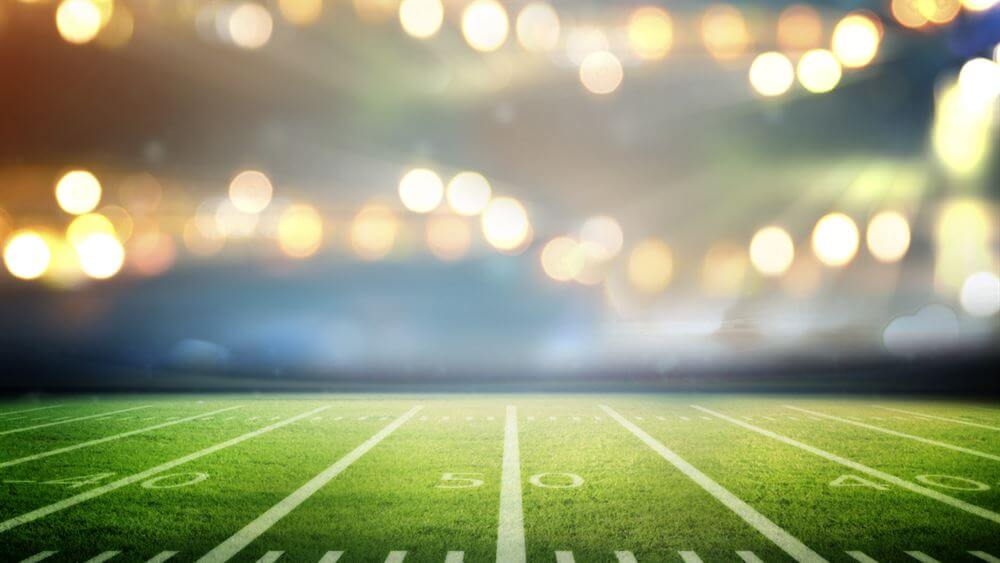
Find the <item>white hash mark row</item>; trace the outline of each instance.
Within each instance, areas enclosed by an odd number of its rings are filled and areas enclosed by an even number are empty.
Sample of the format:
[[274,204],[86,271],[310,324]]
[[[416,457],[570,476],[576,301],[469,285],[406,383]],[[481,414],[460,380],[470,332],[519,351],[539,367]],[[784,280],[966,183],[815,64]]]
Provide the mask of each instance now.
[[[939,560],[921,551],[905,551],[906,555],[921,563],[940,563]],[[257,563],[275,563],[283,557],[285,551],[273,550],[265,553],[256,560]],[[87,563],[102,563],[112,559],[121,554],[120,550],[102,552],[84,562]],[[846,555],[860,563],[879,563],[876,559],[860,551],[845,551]],[[694,551],[676,551],[683,563],[703,563],[703,559]],[[1000,558],[983,551],[973,550],[966,553],[987,563],[1000,563]],[[37,563],[57,554],[54,549],[40,552],[21,561],[21,563]],[[148,563],[164,563],[180,553],[176,551],[162,551],[145,562]],[[735,551],[736,555],[746,563],[763,563],[763,560],[752,551]],[[639,563],[632,551],[615,551],[614,555],[619,563]],[[344,554],[344,551],[327,551],[318,561],[318,563],[337,563]],[[575,559],[572,551],[556,551],[554,555],[556,563],[575,563]],[[408,555],[407,551],[390,551],[384,563],[402,563]],[[444,559],[444,563],[464,563],[464,551],[448,551]]]

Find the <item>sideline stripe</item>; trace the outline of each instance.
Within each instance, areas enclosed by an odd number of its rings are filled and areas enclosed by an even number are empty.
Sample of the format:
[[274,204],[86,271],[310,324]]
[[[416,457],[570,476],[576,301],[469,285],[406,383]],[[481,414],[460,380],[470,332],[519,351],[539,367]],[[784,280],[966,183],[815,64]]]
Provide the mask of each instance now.
[[21,563],[36,563],[54,555],[59,551],[42,551],[21,561]]
[[386,557],[385,563],[401,563],[404,561],[407,551],[393,551]]
[[[329,482],[336,477],[407,421],[424,407],[415,406],[353,450],[317,475],[227,539],[199,559],[198,563],[220,562],[229,560]],[[317,411],[299,417],[311,416]]]
[[907,439],[930,445],[936,446],[967,454],[976,456],[996,461],[1000,461],[1000,456],[947,443],[921,437],[861,422],[858,422],[836,416],[789,405],[783,405],[788,409],[832,420]]
[[557,563],[576,563],[572,551],[556,551],[555,554]]
[[799,540],[761,514],[752,507],[683,459],[647,433],[606,405],[600,405],[600,408],[643,442],[734,513],[797,561],[808,562],[825,562],[826,560],[806,546]]
[[[14,411],[9,411],[0,413],[0,417],[5,417],[11,415],[25,413],[54,408],[65,406],[62,404],[57,405],[46,406]],[[41,553],[47,553],[46,551]]]
[[446,556],[445,563],[464,563],[464,551],[449,551]]
[[906,551],[905,553],[909,555],[918,561],[922,563],[941,563],[938,560],[920,551]]
[[692,551],[678,551],[680,556],[685,563],[703,563],[702,559],[698,556],[696,552]]
[[517,406],[507,405],[506,412],[501,482],[499,522],[496,557],[497,563],[526,563],[526,550],[523,518],[522,489],[518,435]]
[[186,463],[200,458],[293,423],[329,408],[329,406],[323,406],[295,416],[190,454],[96,488],[84,492],[74,496],[7,520],[0,523],[0,533],[8,531],[16,527],[39,519],[54,513],[76,505],[134,483],[142,481]]
[[968,553],[973,556],[989,563],[1000,563],[1000,559],[986,552],[982,551],[969,551]]
[[877,563],[879,562],[866,554],[860,551],[847,551],[846,554],[861,563]]
[[168,560],[179,553],[176,551],[163,551],[146,561],[146,563],[162,563]]
[[1000,428],[994,426],[951,418],[938,416],[902,409],[887,407],[879,405],[874,405],[875,407],[880,409],[908,414],[924,418],[944,421],[971,426],[996,431],[1000,431]]
[[616,551],[615,555],[619,563],[638,563],[634,555],[631,551]]
[[267,551],[262,557],[257,560],[257,563],[273,563],[279,559],[284,553],[284,551]]
[[324,555],[319,561],[318,563],[336,563],[344,553],[343,551],[327,551]]
[[0,462],[0,468],[12,466],[75,450],[147,432],[178,424],[195,420],[222,412],[243,407],[240,406],[235,406],[172,421],[142,428],[88,441],[65,447],[47,451],[4,462]]
[[116,411],[106,412],[108,413],[90,415],[63,420],[7,430],[0,431],[0,435],[5,435],[64,424],[109,416],[141,409],[149,408],[153,405],[145,405]]
[[736,553],[739,558],[746,563],[764,563],[762,559],[755,554],[754,552],[750,551],[737,551]]
[[121,551],[106,551],[88,560],[84,563],[102,563],[111,559],[117,556]]
[[691,405],[696,409],[709,414],[736,425],[806,451],[823,458],[845,466],[908,490],[994,522],[1000,525],[1000,514],[902,479],[881,471],[847,459],[776,433],[747,423],[700,406]]

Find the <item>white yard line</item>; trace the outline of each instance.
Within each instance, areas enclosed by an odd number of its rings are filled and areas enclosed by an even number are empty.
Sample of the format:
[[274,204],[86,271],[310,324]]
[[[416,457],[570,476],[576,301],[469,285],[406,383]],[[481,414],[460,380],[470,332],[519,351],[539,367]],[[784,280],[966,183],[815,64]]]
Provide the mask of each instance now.
[[36,520],[132,484],[146,480],[154,476],[186,463],[190,462],[274,430],[288,425],[329,408],[328,406],[323,406],[270,425],[215,445],[203,449],[196,452],[115,481],[7,520],[0,523],[0,533],[8,531],[16,527]]
[[20,410],[16,411],[11,411],[0,413],[0,417],[5,417],[11,415],[25,413],[54,408],[61,407],[65,405],[60,404],[58,405],[53,405]]
[[938,420],[971,426],[996,431],[1000,431],[1000,427],[991,426],[989,425],[940,416],[933,415],[902,409],[887,407],[879,405],[873,405],[877,408],[890,411],[908,414],[922,418]]
[[497,563],[524,563],[526,559],[526,550],[523,518],[522,489],[518,435],[517,406],[508,405],[506,409],[506,414],[502,466],[499,519],[496,558]]
[[337,563],[343,554],[343,551],[327,551],[324,555],[319,561],[318,563]]
[[631,551],[616,551],[615,553],[618,563],[638,563],[634,555]]
[[222,412],[234,409],[241,408],[239,405],[188,417],[169,422],[163,423],[142,428],[84,442],[7,461],[0,462],[0,468],[12,466],[64,453],[75,450],[92,446],[111,441],[120,439],[190,421],[195,420]]
[[806,451],[818,456],[890,483],[899,487],[933,499],[961,510],[1000,524],[1000,514],[916,484],[864,465],[762,428],[747,423],[703,407],[691,405],[696,409],[736,425]]
[[445,563],[464,563],[464,551],[449,551],[446,556]]
[[855,421],[840,417],[790,405],[784,405],[785,408],[844,423],[898,437],[963,453],[996,461],[1000,461],[1000,456],[995,455],[980,451],[905,433],[882,427]]
[[279,559],[284,553],[283,551],[267,551],[262,557],[257,560],[257,563],[273,563]]
[[983,551],[968,551],[969,554],[988,563],[1000,563],[1000,558]]
[[385,563],[402,563],[406,557],[407,551],[392,551],[385,560]]
[[36,563],[43,560],[55,555],[59,551],[42,551],[21,561],[21,563]]
[[905,553],[918,561],[922,563],[941,563],[938,560],[920,551],[906,551]]
[[[572,551],[555,551],[556,563],[575,563],[575,560]],[[497,563],[500,563],[499,559]]]
[[609,407],[601,404],[600,408],[643,442],[734,513],[797,561],[810,562],[825,562],[826,560],[806,546],[802,542],[780,527],[718,483],[693,466],[653,437]]
[[685,563],[703,563],[703,560],[698,556],[696,552],[692,551],[678,551],[680,556]]
[[146,408],[149,408],[153,405],[145,405],[116,411],[106,412],[108,413],[90,415],[63,420],[24,427],[0,431],[0,435],[6,435],[64,424],[92,419],[105,417]]
[[88,560],[84,563],[102,563],[111,559],[115,557],[120,554],[120,551],[105,551],[94,557]]
[[199,563],[211,563],[227,561],[238,553],[337,476],[386,438],[424,407],[415,406],[346,455],[314,477],[232,536],[224,541],[198,560]]
[[146,563],[162,563],[170,559],[179,553],[176,551],[163,551],[146,561]]
[[879,562],[866,554],[860,551],[847,551],[846,554],[860,563],[877,563]]
[[762,559],[753,552],[751,551],[737,551],[736,553],[739,558],[746,563],[764,563]]

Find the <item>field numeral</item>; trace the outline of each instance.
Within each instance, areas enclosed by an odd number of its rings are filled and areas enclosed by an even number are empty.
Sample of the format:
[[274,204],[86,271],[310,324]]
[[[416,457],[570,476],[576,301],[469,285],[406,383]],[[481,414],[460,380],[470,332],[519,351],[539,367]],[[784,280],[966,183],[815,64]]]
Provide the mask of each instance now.
[[145,481],[141,485],[142,488],[149,489],[169,489],[189,486],[196,484],[209,478],[209,474],[200,472],[187,472],[185,473],[177,473],[158,476]]
[[584,483],[584,479],[578,475],[571,473],[542,473],[534,475],[529,478],[529,482],[536,487],[545,488],[565,489],[581,487]]
[[41,483],[48,485],[65,485],[69,488],[77,488],[98,483],[116,474],[113,472],[105,472],[86,475],[69,477],[47,481]]
[[965,491],[985,491],[990,489],[990,486],[985,483],[966,478],[947,475],[941,475],[930,474],[926,475],[919,475],[914,478],[922,483],[938,487],[949,489]]
[[441,479],[442,483],[437,485],[436,488],[451,489],[464,489],[480,487],[484,484],[484,480],[472,476],[481,476],[483,473],[473,472],[451,472],[443,474]]

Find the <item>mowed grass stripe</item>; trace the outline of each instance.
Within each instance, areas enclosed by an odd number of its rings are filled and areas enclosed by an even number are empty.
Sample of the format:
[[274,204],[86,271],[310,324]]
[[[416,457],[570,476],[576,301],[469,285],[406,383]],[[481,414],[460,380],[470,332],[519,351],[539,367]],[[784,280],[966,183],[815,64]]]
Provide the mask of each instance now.
[[0,533],[8,531],[16,527],[39,519],[129,485],[145,480],[158,474],[232,446],[288,425],[328,409],[328,406],[322,406],[215,445],[211,446],[190,454],[107,484],[7,520],[0,523]]
[[9,411],[0,413],[0,417],[4,417],[12,415],[33,412],[41,410],[56,408],[64,406],[65,405],[59,404],[58,405],[54,405],[38,407],[27,409],[15,411]]
[[811,453],[828,460],[845,466],[908,490],[996,523],[1000,525],[1000,514],[987,509],[921,486],[892,475],[793,439],[739,420],[707,408],[691,404],[693,408],[749,430]]
[[629,431],[707,492],[795,560],[802,562],[825,562],[826,560],[809,548],[799,540],[696,468],[643,430],[611,408],[605,405],[600,405],[601,409],[622,426]]
[[965,425],[985,429],[996,431],[1000,431],[1000,427],[992,426],[980,423],[945,417],[918,412],[909,410],[887,407],[879,405],[873,405],[877,408],[890,411],[907,414],[923,418],[943,421]]
[[518,435],[517,407],[509,405],[506,410],[503,456],[501,475],[500,507],[496,559],[497,563],[524,563],[526,559],[526,549],[524,523],[522,489]]
[[320,489],[350,466],[420,411],[423,407],[419,405],[412,408],[394,421],[298,489],[198,560],[198,563],[210,563],[227,561],[234,556]]
[[149,408],[153,405],[144,405],[115,411],[78,417],[18,428],[8,430],[0,431],[0,436],[23,432],[38,429],[64,424],[105,417],[147,408]]
[[790,405],[783,405],[787,408],[799,412],[879,432],[898,437],[915,441],[922,443],[988,459],[995,461],[1000,461],[1000,456],[935,440],[913,435],[882,427],[811,410]]
[[204,418],[235,409],[242,408],[241,406],[232,406],[159,424],[79,443],[3,462],[0,462],[0,468],[12,466],[84,448],[156,430]]

